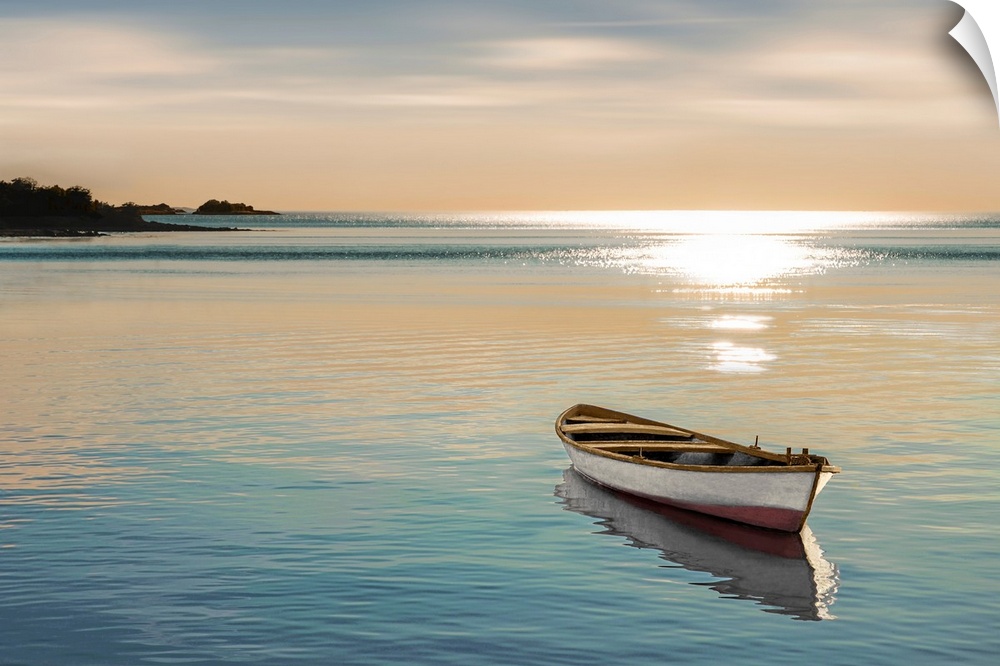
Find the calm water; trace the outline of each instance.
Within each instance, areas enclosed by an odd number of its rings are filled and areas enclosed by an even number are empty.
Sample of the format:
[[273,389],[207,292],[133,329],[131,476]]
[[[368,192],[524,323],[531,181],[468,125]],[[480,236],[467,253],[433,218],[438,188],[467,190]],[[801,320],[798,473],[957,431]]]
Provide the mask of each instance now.
[[[991,664],[1000,649],[1000,573],[997,566],[1000,471],[1000,220],[996,218],[799,214],[594,214],[398,216],[319,214],[212,220],[255,230],[220,234],[158,234],[78,240],[0,241],[0,448],[0,663],[5,664],[797,664]],[[845,468],[819,497],[803,536],[787,537],[654,508],[597,489],[573,474],[551,427],[556,414],[576,401],[596,403],[775,448],[808,446]]]

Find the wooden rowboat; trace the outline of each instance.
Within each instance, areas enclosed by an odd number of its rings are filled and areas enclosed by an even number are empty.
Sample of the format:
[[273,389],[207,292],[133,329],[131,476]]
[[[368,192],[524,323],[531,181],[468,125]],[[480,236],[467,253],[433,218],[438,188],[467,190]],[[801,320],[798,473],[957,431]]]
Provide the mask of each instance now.
[[753,525],[795,533],[802,529],[816,497],[833,475],[841,471],[824,457],[811,454],[804,448],[801,453],[774,453],[755,446],[745,446],[683,428],[591,405],[578,404],[558,416],[555,428],[576,470],[596,483],[656,502]]

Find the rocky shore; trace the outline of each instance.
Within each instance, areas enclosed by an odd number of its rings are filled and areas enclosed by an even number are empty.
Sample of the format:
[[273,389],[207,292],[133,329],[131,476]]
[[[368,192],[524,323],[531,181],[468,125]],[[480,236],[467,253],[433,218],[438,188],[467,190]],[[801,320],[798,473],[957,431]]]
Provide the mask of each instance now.
[[225,231],[238,231],[236,227],[214,227],[146,221],[138,212],[120,209],[111,209],[99,217],[81,216],[0,216],[0,236],[7,237],[91,237],[104,235],[108,233],[139,232],[202,231],[206,232]]
[[[8,182],[0,180],[0,237],[93,237],[109,233],[140,232],[198,231],[211,232],[241,230],[234,227],[216,227],[148,221],[142,215],[179,215],[185,213],[184,209],[171,207],[167,204],[141,205],[130,202],[118,207],[93,199],[89,190],[82,187],[39,186],[34,179],[21,177]],[[193,213],[200,215],[279,215],[272,211],[258,211],[249,205],[211,199]]]

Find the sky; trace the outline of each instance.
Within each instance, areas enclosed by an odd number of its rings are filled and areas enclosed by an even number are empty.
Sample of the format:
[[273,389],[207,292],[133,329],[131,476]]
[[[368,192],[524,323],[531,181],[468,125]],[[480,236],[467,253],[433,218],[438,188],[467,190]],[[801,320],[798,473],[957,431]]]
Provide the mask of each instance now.
[[287,0],[127,0],[0,0],[0,180],[29,175],[43,184],[84,185],[103,201],[196,206],[210,198],[246,202],[260,209],[382,211],[526,210],[1000,210],[1000,128],[988,86],[967,56],[947,34],[963,13],[949,0]]

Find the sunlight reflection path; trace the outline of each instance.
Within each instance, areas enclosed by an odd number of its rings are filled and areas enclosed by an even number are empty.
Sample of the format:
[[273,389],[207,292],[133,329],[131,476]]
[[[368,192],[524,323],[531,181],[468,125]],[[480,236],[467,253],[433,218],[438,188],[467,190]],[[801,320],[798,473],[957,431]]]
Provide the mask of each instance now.
[[710,322],[709,327],[715,329],[738,330],[762,330],[769,327],[768,322],[773,318],[768,316],[737,315],[723,315]]
[[744,373],[755,372],[761,372],[765,370],[764,364],[776,360],[776,356],[768,352],[763,348],[742,346],[726,341],[719,341],[711,345],[713,360],[709,368],[722,372]]
[[659,273],[672,274],[694,283],[708,287],[750,286],[791,275],[806,275],[821,272],[824,266],[815,250],[786,237],[721,234],[712,234],[703,236],[685,237],[672,241],[644,247],[645,257],[640,259],[642,268]]

